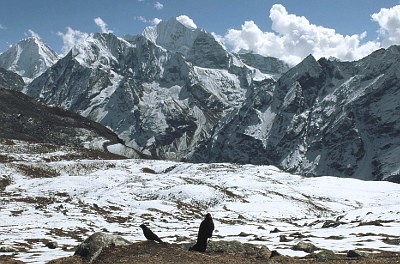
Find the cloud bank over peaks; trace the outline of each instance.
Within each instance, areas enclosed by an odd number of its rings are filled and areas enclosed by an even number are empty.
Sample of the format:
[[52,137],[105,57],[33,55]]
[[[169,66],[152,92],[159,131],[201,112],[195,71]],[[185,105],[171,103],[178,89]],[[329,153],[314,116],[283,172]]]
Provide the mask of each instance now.
[[[91,35],[88,33],[82,32],[78,30],[72,29],[71,27],[67,27],[67,32],[63,33],[64,32],[58,32],[57,35],[61,37],[63,42],[63,47],[62,45],[61,53],[62,55],[66,55],[76,44],[81,42],[88,38]],[[94,19],[95,24],[99,27],[102,33],[113,33],[113,31],[108,29],[108,25],[107,24],[102,18],[98,17]]]
[[222,40],[235,51],[243,49],[255,52],[265,56],[270,56],[279,58],[285,61],[291,65],[295,65],[308,55],[313,54],[316,58],[325,57],[335,57],[341,60],[357,60],[369,54],[380,47],[380,43],[377,41],[360,42],[366,37],[366,32],[349,36],[339,34],[333,29],[315,25],[309,22],[305,17],[289,14],[284,6],[280,4],[274,4],[270,10],[270,18],[272,22],[272,30],[276,32],[264,32],[252,21],[246,21],[240,30],[234,29],[229,30]]
[[68,53],[78,42],[80,42],[89,37],[89,33],[80,32],[82,31],[72,29],[71,27],[67,27],[67,31],[66,33],[58,32],[57,35],[61,37],[63,41],[62,54],[64,55]]

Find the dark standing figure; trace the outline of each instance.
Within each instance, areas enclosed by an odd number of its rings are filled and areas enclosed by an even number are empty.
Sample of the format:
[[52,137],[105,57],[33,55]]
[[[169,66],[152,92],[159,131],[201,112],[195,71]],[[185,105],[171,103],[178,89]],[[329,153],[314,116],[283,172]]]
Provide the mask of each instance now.
[[162,240],[145,225],[143,224],[139,226],[142,228],[144,236],[145,236],[147,240],[153,240],[158,242],[162,242]]
[[204,220],[201,222],[198,233],[197,242],[194,246],[190,247],[189,250],[192,251],[205,252],[205,251],[207,247],[207,242],[208,238],[211,238],[214,229],[214,225],[213,220],[210,214],[208,213],[207,213]]

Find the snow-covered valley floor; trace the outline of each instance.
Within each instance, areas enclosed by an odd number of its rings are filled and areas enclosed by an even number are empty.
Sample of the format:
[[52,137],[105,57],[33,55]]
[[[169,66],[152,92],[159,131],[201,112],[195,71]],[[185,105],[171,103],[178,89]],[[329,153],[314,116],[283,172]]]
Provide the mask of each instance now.
[[[196,238],[198,227],[205,213],[212,213],[216,228],[212,240],[234,240],[265,245],[283,254],[295,256],[307,254],[290,249],[300,241],[310,242],[319,247],[340,252],[352,249],[369,249],[393,251],[400,251],[400,185],[387,182],[371,182],[331,177],[308,178],[283,172],[274,167],[230,164],[195,164],[161,161],[139,160],[56,160],[67,153],[56,152],[25,154],[23,150],[10,152],[8,146],[0,145],[0,176],[11,181],[4,190],[0,191],[0,246],[16,250],[15,258],[30,263],[43,263],[51,259],[72,255],[75,247],[93,232],[106,230],[132,241],[144,240],[139,224],[145,223],[165,241],[173,243],[188,242]],[[44,245],[48,241],[57,241],[57,249],[50,249]],[[287,242],[281,242],[282,235],[287,238]]]

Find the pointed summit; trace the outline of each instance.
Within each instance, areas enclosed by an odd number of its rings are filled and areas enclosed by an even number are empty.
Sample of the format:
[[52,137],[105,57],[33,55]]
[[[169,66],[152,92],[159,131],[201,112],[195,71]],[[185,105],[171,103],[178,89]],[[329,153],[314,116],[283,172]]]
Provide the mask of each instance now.
[[119,53],[123,52],[123,42],[127,42],[111,33],[97,33],[89,35],[85,38],[80,41],[71,49],[72,55],[81,65],[88,67],[95,67],[99,64],[108,65],[113,62],[111,61],[117,62],[118,60]]
[[178,16],[170,19],[166,21],[162,21],[155,26],[144,28],[143,36],[158,46],[170,52],[179,53],[183,55],[187,61],[196,66],[212,68],[227,68],[229,65],[229,59],[230,55],[226,48],[223,44],[216,40],[214,36],[202,29],[197,27],[193,20],[186,16]]
[[188,52],[192,47],[195,40],[201,31],[188,16],[180,16],[179,17],[175,17],[165,21],[162,21],[155,26],[152,26],[145,28],[142,35],[154,43],[168,50],[173,52],[177,52],[181,53],[186,56]]
[[30,80],[38,76],[54,64],[58,60],[58,56],[38,35],[31,31],[32,37],[27,38],[20,41],[16,44],[12,45],[9,49],[0,55],[0,67],[10,70],[24,77],[26,81],[30,82]]

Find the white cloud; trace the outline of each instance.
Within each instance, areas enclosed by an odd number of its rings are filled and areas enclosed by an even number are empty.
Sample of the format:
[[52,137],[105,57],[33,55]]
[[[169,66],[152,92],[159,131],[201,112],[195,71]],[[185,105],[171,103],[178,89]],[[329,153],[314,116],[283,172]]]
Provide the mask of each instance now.
[[177,20],[178,21],[184,25],[190,28],[196,29],[197,27],[197,26],[191,18],[185,15],[181,15],[176,18]]
[[155,25],[156,25],[162,21],[162,19],[158,18],[153,18],[151,21],[152,24]]
[[7,29],[4,25],[0,24],[0,30],[4,30]]
[[57,35],[61,37],[63,41],[62,54],[66,54],[78,43],[82,41],[88,37],[90,35],[87,33],[85,33],[78,30],[75,30],[69,27],[67,27],[67,31],[66,33],[58,32]]
[[105,23],[105,22],[102,18],[98,17],[94,19],[94,21],[99,28],[100,28],[102,33],[111,33],[114,31],[109,30],[108,27],[107,23]]
[[134,18],[134,19],[142,22],[145,23],[153,25],[157,25],[158,23],[162,21],[162,19],[158,18],[154,18],[150,20],[147,19],[143,16],[137,16],[135,17]]
[[164,6],[162,3],[158,2],[154,3],[154,5],[155,9],[160,10],[161,10],[165,7]]
[[246,21],[240,30],[234,29],[230,29],[224,37],[224,42],[229,45],[236,51],[243,49],[250,50],[266,56],[271,56],[279,58],[293,65],[297,63],[310,54],[313,54],[317,59],[321,57],[335,57],[342,60],[354,60],[362,58],[380,47],[380,43],[376,41],[370,41],[363,44],[360,41],[365,38],[366,32],[349,36],[339,34],[333,29],[323,27],[312,24],[303,16],[298,16],[293,14],[289,14],[284,6],[280,4],[274,4],[270,11],[270,18],[272,22],[272,30],[276,32],[264,32],[252,21]]
[[148,23],[149,21],[143,16],[135,16],[134,19],[140,21],[144,23]]
[[387,8],[383,8],[377,13],[371,15],[372,20],[378,23],[380,27],[379,33],[382,38],[382,44],[386,47],[393,44],[400,44],[400,5],[398,5],[388,9]]

